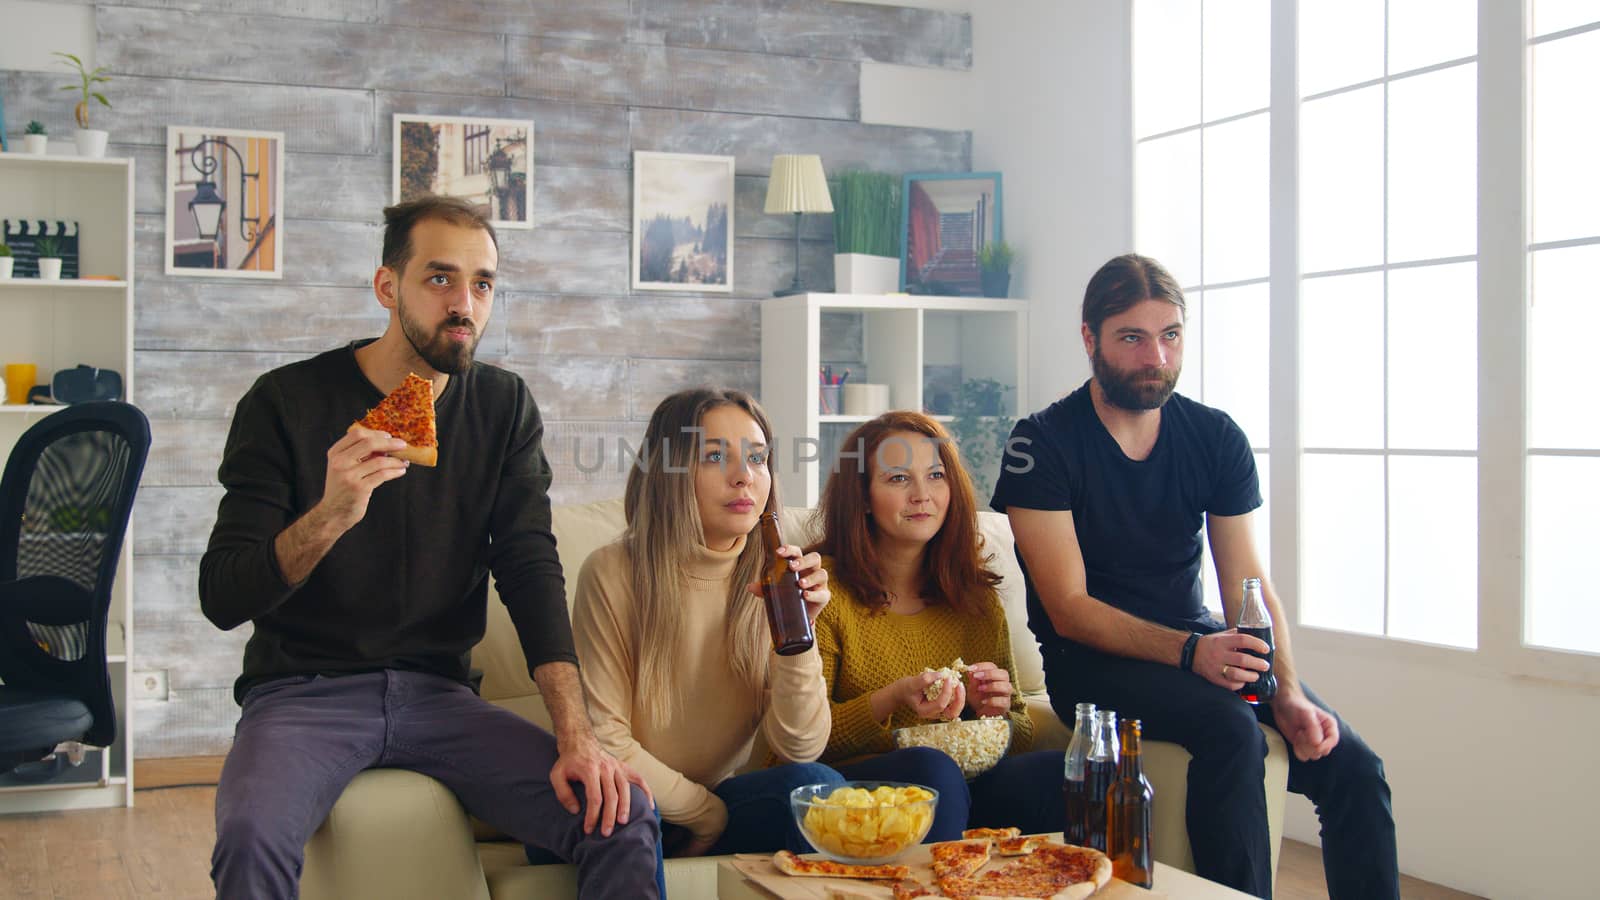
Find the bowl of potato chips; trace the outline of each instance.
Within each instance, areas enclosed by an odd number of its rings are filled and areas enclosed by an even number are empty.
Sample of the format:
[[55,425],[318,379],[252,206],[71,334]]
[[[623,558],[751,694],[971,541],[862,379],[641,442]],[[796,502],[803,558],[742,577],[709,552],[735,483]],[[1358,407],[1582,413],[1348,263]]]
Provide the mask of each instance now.
[[791,791],[791,807],[800,831],[819,853],[838,862],[872,865],[887,862],[921,841],[930,829],[938,799],[938,791],[914,784],[876,781],[847,781],[841,784],[819,784],[800,787]]

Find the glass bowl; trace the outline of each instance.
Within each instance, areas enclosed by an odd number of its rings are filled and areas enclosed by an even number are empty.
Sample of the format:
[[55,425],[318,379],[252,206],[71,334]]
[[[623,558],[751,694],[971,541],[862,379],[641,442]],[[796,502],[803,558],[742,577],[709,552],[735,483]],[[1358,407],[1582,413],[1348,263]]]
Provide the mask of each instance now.
[[793,789],[790,796],[791,808],[798,828],[815,849],[827,858],[844,863],[872,865],[889,862],[922,840],[930,829],[939,794],[933,789],[902,782],[868,781],[847,781],[841,784],[812,784]]
[[1011,741],[1010,719],[1000,716],[927,723],[893,730],[892,735],[897,747],[932,747],[943,751],[958,763],[966,779],[971,779],[993,767],[1005,755]]

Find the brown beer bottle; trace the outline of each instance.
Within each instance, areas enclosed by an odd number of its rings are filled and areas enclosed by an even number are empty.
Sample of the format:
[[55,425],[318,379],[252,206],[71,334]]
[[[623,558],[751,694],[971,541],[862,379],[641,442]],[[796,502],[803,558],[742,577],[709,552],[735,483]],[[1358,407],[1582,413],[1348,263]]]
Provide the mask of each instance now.
[[1136,719],[1124,719],[1121,723],[1121,751],[1117,778],[1107,793],[1107,854],[1111,859],[1115,877],[1131,884],[1148,888],[1152,887],[1153,864],[1151,846],[1153,791],[1142,770],[1141,723]]
[[797,573],[789,568],[787,559],[777,554],[777,549],[783,545],[777,512],[769,512],[761,514],[759,521],[761,534],[768,557],[767,565],[761,581],[768,620],[775,652],[781,655],[792,655],[804,652],[814,646],[814,633],[807,614]]

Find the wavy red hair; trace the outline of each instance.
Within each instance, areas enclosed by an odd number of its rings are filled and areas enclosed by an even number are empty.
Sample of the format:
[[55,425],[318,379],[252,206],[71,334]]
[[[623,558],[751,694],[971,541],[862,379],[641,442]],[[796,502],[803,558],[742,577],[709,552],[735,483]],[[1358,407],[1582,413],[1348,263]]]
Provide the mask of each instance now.
[[988,565],[990,557],[983,554],[979,545],[977,506],[972,482],[961,461],[956,444],[940,423],[919,411],[899,410],[882,414],[854,429],[841,446],[848,453],[841,453],[823,491],[817,514],[823,529],[822,539],[811,548],[833,558],[831,576],[850,591],[856,600],[875,610],[885,610],[891,599],[883,581],[875,543],[877,528],[870,515],[870,486],[879,448],[895,432],[910,432],[935,440],[951,495],[944,523],[924,549],[921,593],[929,603],[946,603],[962,613],[981,614],[998,606],[997,586],[1001,579]]

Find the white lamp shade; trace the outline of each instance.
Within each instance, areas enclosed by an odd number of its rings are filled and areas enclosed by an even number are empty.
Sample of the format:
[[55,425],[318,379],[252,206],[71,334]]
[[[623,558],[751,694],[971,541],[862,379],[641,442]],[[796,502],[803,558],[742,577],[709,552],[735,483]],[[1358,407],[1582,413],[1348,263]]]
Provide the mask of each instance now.
[[791,155],[774,155],[764,209],[764,213],[809,213],[832,212],[833,208],[820,156],[813,154]]

